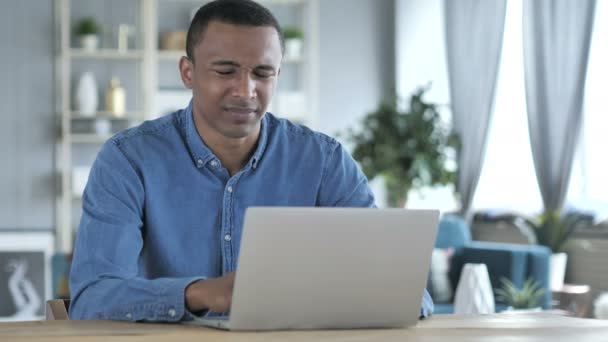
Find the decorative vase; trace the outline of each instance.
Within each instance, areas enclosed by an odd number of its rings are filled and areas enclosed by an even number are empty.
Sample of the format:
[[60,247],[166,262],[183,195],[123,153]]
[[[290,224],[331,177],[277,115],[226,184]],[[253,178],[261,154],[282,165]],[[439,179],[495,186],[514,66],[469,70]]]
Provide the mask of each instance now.
[[555,253],[550,256],[550,273],[549,271],[550,280],[549,284],[552,291],[558,291],[563,287],[567,263],[567,254],[562,252],[560,253]]
[[76,110],[83,116],[90,117],[95,116],[98,106],[98,93],[96,81],[94,76],[92,72],[84,72],[81,76],[78,82],[76,90],[75,103]]
[[121,85],[119,78],[113,77],[107,89],[106,94],[106,110],[116,117],[121,118],[125,116],[126,99],[125,90]]
[[94,127],[95,132],[97,135],[104,136],[109,135],[111,132],[111,122],[108,118],[100,117],[95,120]]
[[91,52],[97,50],[99,42],[99,39],[97,35],[93,34],[87,34],[85,35],[81,35],[79,38],[81,48],[86,51]]
[[301,57],[302,53],[302,49],[303,43],[302,39],[287,39],[285,42],[285,54],[286,58],[295,59],[297,59]]
[[487,314],[494,313],[495,308],[494,296],[486,264],[474,264],[466,263],[462,269],[460,278],[456,290],[454,302],[454,313],[459,314]]

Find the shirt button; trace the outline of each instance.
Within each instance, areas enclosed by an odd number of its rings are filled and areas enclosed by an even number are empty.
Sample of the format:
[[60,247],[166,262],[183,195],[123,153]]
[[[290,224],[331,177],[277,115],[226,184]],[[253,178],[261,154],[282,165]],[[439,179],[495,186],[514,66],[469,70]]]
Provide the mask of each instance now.
[[197,165],[198,167],[202,167],[204,163],[202,159],[198,159],[197,161]]
[[132,319],[132,314],[131,313],[127,313],[126,316],[127,319]]
[[171,317],[175,317],[176,315],[176,311],[175,309],[171,309],[168,311],[168,315]]
[[232,186],[229,186],[227,189],[228,192],[231,193],[233,192],[233,190]]
[[218,162],[216,160],[212,160],[210,163],[213,168],[214,166],[214,168],[218,166]]
[[230,234],[226,234],[224,237],[224,240],[228,242],[231,241],[232,238]]

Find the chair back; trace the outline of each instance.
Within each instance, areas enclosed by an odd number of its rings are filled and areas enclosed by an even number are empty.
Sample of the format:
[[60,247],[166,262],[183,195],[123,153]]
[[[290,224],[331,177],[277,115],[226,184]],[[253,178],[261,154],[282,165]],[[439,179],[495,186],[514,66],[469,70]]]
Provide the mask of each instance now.
[[46,301],[46,310],[45,312],[46,320],[69,320],[68,312],[69,308],[70,300],[58,299],[54,299]]
[[468,245],[472,239],[470,230],[463,218],[452,214],[446,214],[441,219],[439,225],[437,237],[435,245],[436,248],[447,248],[451,247],[457,249]]

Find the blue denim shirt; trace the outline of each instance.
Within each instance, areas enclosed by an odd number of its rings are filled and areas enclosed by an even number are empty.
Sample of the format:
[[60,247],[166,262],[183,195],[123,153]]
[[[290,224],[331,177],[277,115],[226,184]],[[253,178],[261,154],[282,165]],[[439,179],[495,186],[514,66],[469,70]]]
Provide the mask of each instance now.
[[[218,276],[236,270],[245,209],[251,206],[320,206],[373,207],[374,199],[366,178],[349,154],[332,138],[267,114],[263,117],[258,145],[249,161],[241,171],[231,177],[220,161],[204,143],[195,128],[191,105],[185,109],[118,134],[104,144],[93,165],[83,197],[83,212],[76,242],[70,278],[71,298],[70,319],[100,319],[173,322],[193,318],[185,306],[184,289],[194,281]],[[426,315],[432,311],[432,299],[425,293],[421,314]]]

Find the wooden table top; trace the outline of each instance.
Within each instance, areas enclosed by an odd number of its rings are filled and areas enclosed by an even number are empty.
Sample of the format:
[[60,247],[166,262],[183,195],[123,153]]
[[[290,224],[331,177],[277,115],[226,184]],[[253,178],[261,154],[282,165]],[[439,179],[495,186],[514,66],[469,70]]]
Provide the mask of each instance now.
[[144,341],[148,342],[163,341],[179,342],[192,341],[227,341],[231,342],[246,341],[357,341],[414,341],[418,342],[473,341],[477,342],[507,340],[511,342],[548,341],[564,341],[585,342],[608,341],[608,321],[568,317],[547,313],[526,313],[520,314],[465,315],[437,315],[421,322],[415,327],[403,329],[350,330],[298,331],[258,332],[227,332],[195,326],[172,324],[133,323],[110,321],[71,321],[65,320],[0,323],[0,341],[83,341]]

